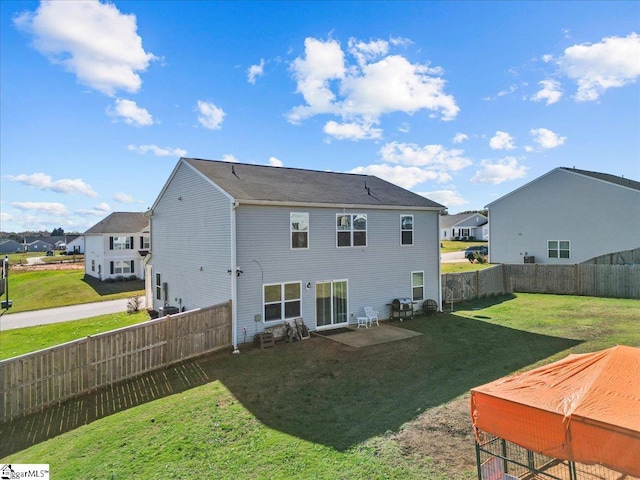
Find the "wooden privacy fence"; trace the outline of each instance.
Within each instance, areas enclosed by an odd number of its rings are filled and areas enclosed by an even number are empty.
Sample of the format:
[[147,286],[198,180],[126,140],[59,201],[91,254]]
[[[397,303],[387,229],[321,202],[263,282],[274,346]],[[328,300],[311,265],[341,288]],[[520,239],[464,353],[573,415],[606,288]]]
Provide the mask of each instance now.
[[592,259],[582,262],[582,264],[596,264],[619,265],[629,265],[633,264],[640,265],[640,248],[630,250],[622,251],[607,254],[592,258]]
[[34,412],[42,408],[126,379],[210,352],[231,346],[231,302],[216,306],[184,312],[74,341],[9,359],[0,362],[0,393],[2,400],[0,423],[17,416]]
[[443,298],[443,306],[452,300],[456,302],[491,295],[516,292],[562,294],[618,298],[627,298],[640,299],[640,265],[579,264],[567,265],[520,264],[505,264],[478,271],[441,275]]

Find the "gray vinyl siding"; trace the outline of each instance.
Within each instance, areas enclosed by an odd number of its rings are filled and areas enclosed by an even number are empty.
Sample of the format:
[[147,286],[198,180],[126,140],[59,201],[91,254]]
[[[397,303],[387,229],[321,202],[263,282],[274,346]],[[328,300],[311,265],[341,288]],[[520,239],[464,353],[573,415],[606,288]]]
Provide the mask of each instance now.
[[227,271],[231,266],[231,202],[228,197],[188,166],[182,163],[156,203],[151,221],[152,282],[154,291],[153,308],[157,310],[164,305],[155,298],[155,274],[160,272],[163,282],[168,282],[169,305],[189,309],[203,307],[231,300],[231,280]]
[[[238,304],[238,341],[251,340],[253,335],[270,325],[254,319],[256,315],[262,315],[262,284],[302,282],[301,315],[309,329],[316,329],[315,288],[317,282],[347,279],[350,323],[356,323],[356,316],[361,316],[366,305],[379,310],[381,319],[389,316],[389,303],[396,297],[411,297],[411,271],[424,271],[425,297],[438,301],[439,245],[438,211],[314,208],[296,208],[241,205],[237,210],[237,264],[243,272],[237,281]],[[367,247],[336,247],[336,217],[337,213],[352,213],[367,214]],[[309,212],[309,249],[290,249],[290,212]],[[402,214],[414,215],[414,246],[401,246],[400,218]]]
[[[640,247],[640,216],[637,209],[640,204],[640,191],[562,170],[555,170],[489,205],[490,245],[490,259],[492,263],[522,263],[524,255],[535,256],[536,263],[575,264],[603,254]],[[570,259],[548,258],[547,245],[548,240],[570,241]]]

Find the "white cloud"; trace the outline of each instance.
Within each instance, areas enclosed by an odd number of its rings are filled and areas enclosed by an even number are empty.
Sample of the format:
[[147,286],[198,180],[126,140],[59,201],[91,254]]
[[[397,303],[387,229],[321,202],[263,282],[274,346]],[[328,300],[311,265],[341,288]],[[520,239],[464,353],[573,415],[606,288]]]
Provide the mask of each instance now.
[[513,139],[509,133],[501,131],[496,131],[496,134],[490,140],[489,144],[491,149],[498,150],[511,150],[516,148],[513,143]]
[[50,215],[60,217],[64,216],[68,214],[66,207],[62,203],[54,202],[13,202],[12,205],[13,207],[23,211],[33,211]]
[[372,165],[364,167],[356,167],[347,173],[365,174],[372,175],[386,180],[401,187],[408,189],[426,181],[434,180],[440,182],[447,182],[452,179],[448,174],[427,170],[417,167],[408,167],[397,165],[393,166],[386,164]]
[[[397,112],[412,114],[422,110],[429,110],[434,114],[439,113],[443,120],[453,120],[459,111],[454,98],[444,92],[445,82],[441,77],[442,69],[421,64],[412,64],[403,56],[389,54],[389,42],[383,40],[359,41],[353,38],[349,40],[347,51],[354,61],[350,62],[338,41],[331,39],[324,41],[309,37],[305,41],[305,54],[292,62],[291,67],[298,91],[307,103],[295,107],[288,113],[288,120],[292,123],[298,123],[316,115],[326,114],[341,117],[342,123],[330,122],[325,125],[325,130],[341,139],[380,138],[381,133],[363,135],[364,128],[357,129],[355,134],[344,134],[347,126],[352,129],[357,126],[376,125],[382,115]],[[395,39],[391,45],[407,44],[401,39]]]
[[125,193],[119,192],[115,194],[114,193],[113,198],[114,200],[119,203],[133,203],[135,198],[131,195]]
[[471,160],[463,156],[464,150],[454,149],[448,150],[440,145],[427,145],[421,146],[410,143],[390,142],[381,147],[380,154],[383,160],[388,163],[395,163],[410,166],[415,166],[443,172],[446,171],[458,171],[472,164]]
[[96,198],[98,194],[92,189],[92,187],[81,179],[68,179],[52,180],[52,177],[41,172],[28,175],[22,174],[16,176],[8,175],[6,178],[13,182],[21,183],[41,190],[47,190],[59,193],[74,194],[80,194]]
[[255,84],[256,78],[263,75],[265,62],[264,59],[261,59],[259,64],[255,65],[251,65],[247,71],[248,77],[248,83]]
[[199,114],[198,119],[199,123],[204,127],[211,130],[220,130],[226,113],[223,110],[212,103],[202,101],[198,101],[196,109]]
[[277,167],[281,167],[283,166],[283,162],[277,158],[272,156],[272,157],[269,158],[269,165],[272,166]]
[[140,154],[145,154],[151,152],[155,155],[160,157],[164,157],[168,156],[173,157],[182,157],[186,155],[187,151],[183,149],[178,148],[166,147],[160,147],[156,145],[128,145],[127,148],[130,151],[138,152]]
[[0,222],[4,223],[13,220],[15,217],[5,212],[0,212]]
[[347,139],[356,141],[366,139],[379,139],[382,135],[382,130],[378,128],[374,128],[371,123],[362,123],[353,122],[340,124],[334,121],[328,121],[325,125],[323,130],[326,134],[338,139]]
[[532,129],[530,133],[536,143],[543,149],[551,149],[563,145],[567,138],[560,136],[554,132],[545,128],[539,128],[537,129]]
[[464,205],[470,203],[463,198],[457,190],[453,189],[444,189],[442,190],[438,190],[426,192],[416,192],[420,195],[437,202],[447,207],[458,206]]
[[640,35],[632,33],[625,37],[608,37],[596,44],[583,44],[575,45],[565,49],[564,53],[557,61],[561,72],[576,82],[579,87],[574,98],[578,101],[595,101],[609,88],[620,87],[636,82],[640,74]]
[[108,114],[114,117],[120,117],[125,123],[139,127],[152,125],[154,123],[152,115],[145,109],[137,106],[135,101],[124,99],[116,99],[114,106],[107,109]]
[[222,157],[222,161],[236,163],[240,162],[239,161],[234,155],[230,154],[224,154]]
[[103,212],[107,212],[111,211],[111,207],[105,202],[102,202],[95,206],[96,211],[97,210]]
[[452,141],[455,144],[461,143],[464,141],[469,139],[469,136],[463,133],[457,133],[454,137]]
[[495,185],[511,180],[522,178],[526,175],[528,168],[522,165],[519,165],[517,159],[513,157],[507,157],[494,163],[488,160],[481,160],[481,169],[476,171],[476,174],[471,178],[471,182],[476,183],[491,183]]
[[558,81],[554,80],[544,80],[537,83],[542,87],[535,95],[531,97],[531,100],[537,102],[541,101],[545,101],[547,106],[558,102],[563,94],[562,90]]
[[142,46],[142,40],[137,33],[136,16],[131,14],[122,14],[113,4],[94,1],[57,1],[43,0],[34,12],[28,11],[16,16],[13,23],[20,29],[27,32],[33,36],[34,47],[52,63],[61,65],[76,76],[78,82],[112,97],[120,89],[134,94],[140,89],[142,81],[138,73],[146,70],[150,62],[156,58],[153,54],[145,52]]

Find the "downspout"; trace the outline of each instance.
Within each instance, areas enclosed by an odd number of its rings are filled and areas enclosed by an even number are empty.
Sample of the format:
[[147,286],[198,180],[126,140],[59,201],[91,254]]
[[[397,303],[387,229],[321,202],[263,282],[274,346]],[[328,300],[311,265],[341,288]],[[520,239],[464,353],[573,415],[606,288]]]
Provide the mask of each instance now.
[[237,269],[236,228],[236,210],[239,204],[236,200],[231,203],[231,269],[231,286],[232,328],[232,335],[233,353],[238,354],[240,353],[237,342],[237,279],[238,277],[236,273]]
[[442,280],[441,275],[442,257],[441,259],[442,254],[441,247],[440,248],[441,243],[440,232],[440,216],[442,212],[437,212],[437,226],[436,230],[437,234],[437,240],[438,262],[438,269],[437,267],[438,275],[437,274],[438,282],[438,293],[439,299],[438,303],[441,311],[445,311],[443,310],[442,301],[443,298],[442,293]]

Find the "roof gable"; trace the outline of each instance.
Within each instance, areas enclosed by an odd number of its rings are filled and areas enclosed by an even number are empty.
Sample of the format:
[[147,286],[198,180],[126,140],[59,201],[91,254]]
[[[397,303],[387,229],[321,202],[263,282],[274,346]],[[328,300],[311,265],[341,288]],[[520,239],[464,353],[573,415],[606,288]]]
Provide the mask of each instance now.
[[572,175],[578,175],[590,178],[593,180],[602,181],[621,187],[640,191],[640,182],[622,177],[604,173],[594,172],[572,168],[562,167],[558,167],[542,175],[514,190],[486,205],[487,208],[494,204],[498,203],[517,192],[542,179],[548,176],[559,172],[568,173]]
[[188,158],[183,158],[180,162],[185,162],[240,203],[311,204],[406,207],[436,209],[443,209],[442,205],[376,177],[368,175],[364,175],[245,164]]
[[85,235],[90,234],[123,233],[137,233],[149,228],[149,219],[141,212],[114,212],[93,226],[85,232]]

